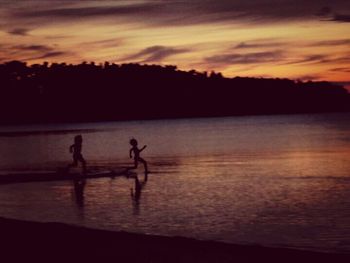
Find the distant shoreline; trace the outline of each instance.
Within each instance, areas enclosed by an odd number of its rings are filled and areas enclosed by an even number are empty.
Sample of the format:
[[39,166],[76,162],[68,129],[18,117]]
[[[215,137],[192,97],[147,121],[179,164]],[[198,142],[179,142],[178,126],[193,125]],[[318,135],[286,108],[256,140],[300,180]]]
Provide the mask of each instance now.
[[238,260],[242,260],[250,262],[265,260],[272,262],[295,262],[299,260],[321,260],[339,262],[343,260],[350,260],[350,254],[326,253],[297,250],[281,248],[269,248],[258,246],[251,246],[237,245],[211,241],[201,241],[189,238],[177,237],[166,237],[123,232],[115,232],[102,230],[90,229],[83,227],[72,226],[60,223],[38,223],[4,218],[0,218],[1,248],[4,253],[1,258],[10,259],[15,261],[24,260],[29,263],[31,259],[48,262],[72,262],[76,260],[80,262],[107,262],[104,260],[115,260],[115,262],[243,262]]
[[137,120],[188,118],[230,116],[334,112],[350,112],[350,93],[343,86],[325,81],[302,81],[287,79],[256,78],[242,77],[226,78],[220,73],[210,72],[182,71],[171,65],[109,64],[101,65],[83,63],[78,65],[59,64],[55,63],[50,65],[46,63],[28,66],[25,62],[11,61],[0,65],[0,75],[2,82],[0,93],[3,101],[0,105],[0,117],[1,123],[42,123]]

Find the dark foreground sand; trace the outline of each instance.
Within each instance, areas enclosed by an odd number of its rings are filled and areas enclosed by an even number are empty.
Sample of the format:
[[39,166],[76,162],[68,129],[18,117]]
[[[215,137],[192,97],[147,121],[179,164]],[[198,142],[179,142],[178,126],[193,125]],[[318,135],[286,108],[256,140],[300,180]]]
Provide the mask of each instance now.
[[209,241],[200,241],[188,238],[152,236],[120,232],[114,232],[90,229],[57,223],[39,223],[14,220],[0,218],[0,236],[1,244],[0,262],[7,262],[262,262],[296,262],[301,261],[316,262],[322,260],[322,262],[350,262],[350,254],[332,254],[300,251],[296,250],[267,248],[255,246],[242,246]]

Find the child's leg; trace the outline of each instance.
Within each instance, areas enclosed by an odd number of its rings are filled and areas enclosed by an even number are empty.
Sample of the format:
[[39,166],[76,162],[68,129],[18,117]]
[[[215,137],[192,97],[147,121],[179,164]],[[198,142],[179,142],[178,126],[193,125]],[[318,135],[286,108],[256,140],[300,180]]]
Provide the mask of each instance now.
[[85,159],[82,159],[83,172],[86,173],[86,169],[87,171],[86,167],[86,163]]
[[67,169],[70,169],[72,167],[76,167],[78,165],[78,161],[76,157],[74,155],[73,158],[73,162],[67,166]]
[[143,163],[145,171],[146,172],[148,172],[148,167],[147,163],[144,159],[140,158],[139,157],[139,161],[142,163]]
[[82,163],[82,167],[84,174],[86,171],[86,162],[82,155],[80,155],[79,157],[79,161]]
[[129,170],[136,169],[138,166],[138,162],[136,158],[134,160],[134,166],[130,167],[127,167],[126,169],[127,173]]
[[134,161],[134,167],[131,169],[136,169],[138,166],[138,159],[135,158]]

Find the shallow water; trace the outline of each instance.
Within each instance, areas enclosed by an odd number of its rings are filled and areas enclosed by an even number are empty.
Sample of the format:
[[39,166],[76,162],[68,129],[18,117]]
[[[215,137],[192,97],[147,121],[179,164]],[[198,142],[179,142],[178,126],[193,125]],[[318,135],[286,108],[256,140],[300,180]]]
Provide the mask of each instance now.
[[14,127],[0,127],[0,168],[2,172],[24,170],[53,170],[70,162],[68,148],[76,134],[81,133],[84,139],[82,152],[90,165],[102,169],[109,169],[130,163],[128,140],[132,137],[138,138],[140,146],[148,145],[142,155],[148,160],[151,172],[146,183],[141,168],[137,170],[139,182],[143,185],[140,198],[135,201],[135,178],[104,178],[87,180],[85,185],[74,185],[71,181],[14,184],[0,186],[0,216],[37,221],[55,221],[106,229],[164,235],[174,235],[244,244],[255,243],[270,246],[278,246],[327,251],[350,251],[350,114],[320,114],[314,115],[268,116],[126,122]]

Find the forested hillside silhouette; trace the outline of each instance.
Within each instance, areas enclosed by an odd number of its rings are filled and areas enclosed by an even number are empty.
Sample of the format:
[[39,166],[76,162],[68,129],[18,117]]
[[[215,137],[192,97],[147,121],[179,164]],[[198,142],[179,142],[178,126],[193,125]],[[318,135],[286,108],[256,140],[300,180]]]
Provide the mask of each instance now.
[[350,111],[350,95],[343,87],[327,82],[301,82],[285,79],[241,78],[225,78],[219,73],[212,72],[182,71],[173,66],[126,64],[121,65],[106,63],[98,65],[94,63],[84,63],[77,65],[70,65],[63,63],[48,63],[29,65],[19,61],[12,61],[0,65],[0,91],[1,95],[0,116],[1,123],[64,122],[144,119],[224,116],[254,114],[279,114],[346,111]]

